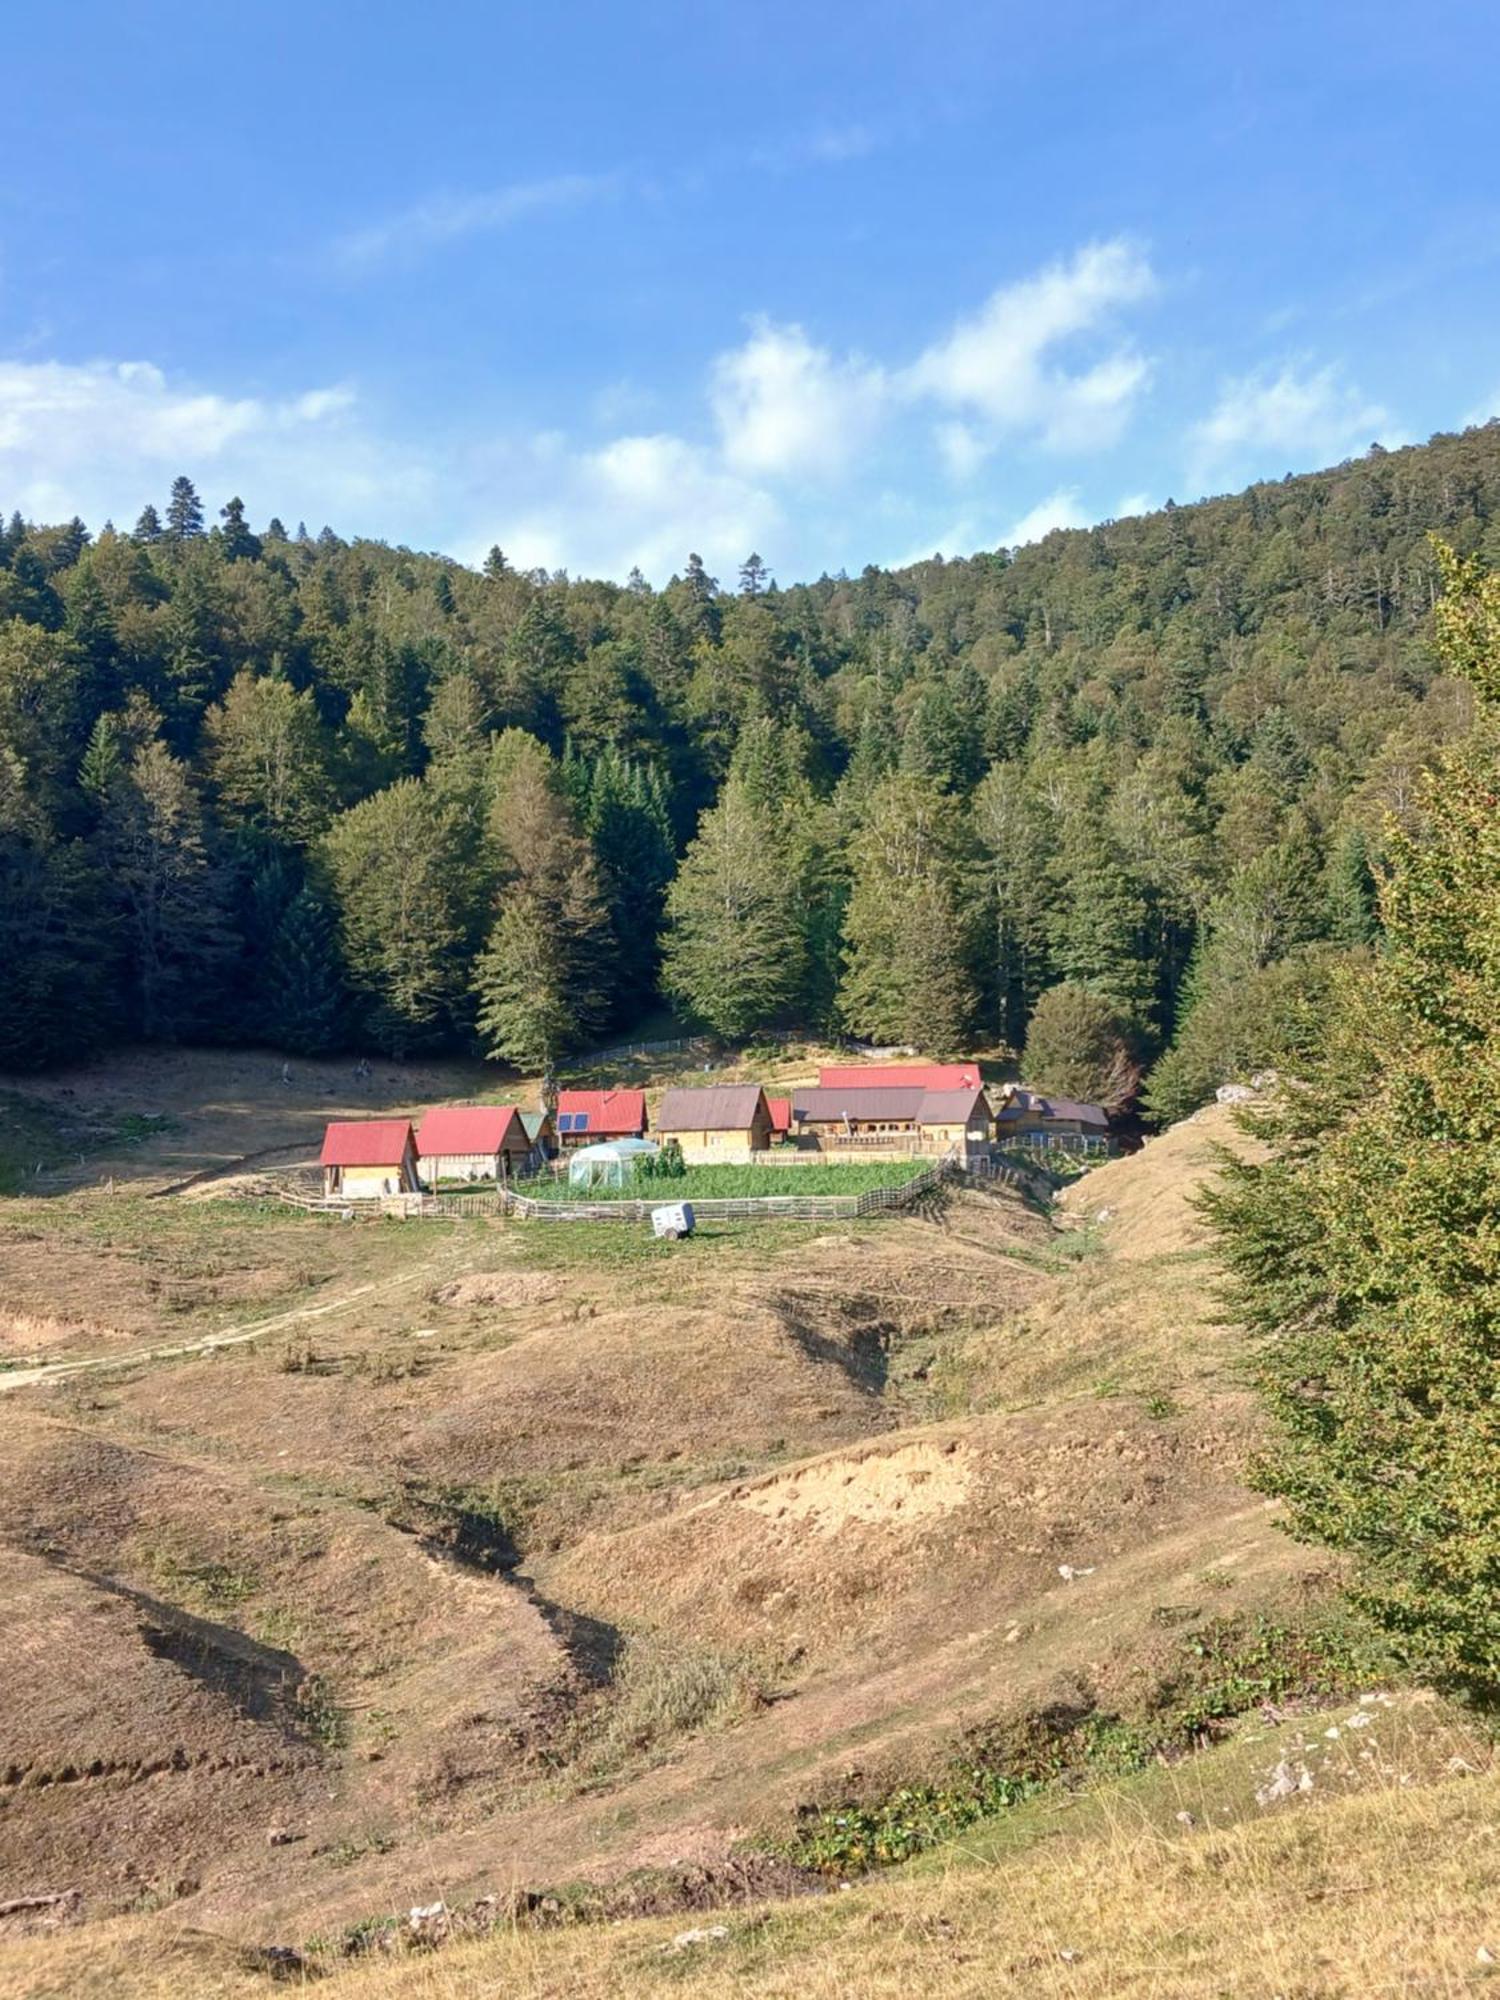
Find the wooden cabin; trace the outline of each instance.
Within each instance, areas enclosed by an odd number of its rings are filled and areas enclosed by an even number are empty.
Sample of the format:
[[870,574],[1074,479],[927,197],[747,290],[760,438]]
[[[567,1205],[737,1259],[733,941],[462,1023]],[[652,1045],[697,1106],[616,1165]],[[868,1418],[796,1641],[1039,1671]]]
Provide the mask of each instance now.
[[1109,1114],[1099,1105],[1063,1098],[1015,1084],[1004,1086],[996,1116],[997,1135],[1001,1143],[1014,1136],[1031,1142],[1053,1143],[1092,1148],[1110,1144]]
[[335,1121],[327,1125],[320,1158],[325,1198],[364,1199],[418,1191],[416,1142],[410,1122],[403,1119]]
[[773,1129],[770,1111],[762,1087],[753,1084],[674,1088],[664,1093],[654,1126],[659,1138],[675,1140],[688,1164],[707,1164],[740,1160],[770,1147]]
[[515,1106],[441,1106],[427,1112],[416,1132],[416,1144],[421,1177],[430,1188],[442,1183],[509,1180],[525,1173],[533,1150],[521,1114]]
[[985,1093],[977,1087],[933,1090],[916,1085],[900,1087],[815,1087],[794,1093],[791,1103],[792,1130],[798,1139],[833,1154],[864,1155],[884,1151],[942,1155],[956,1147],[963,1154],[988,1144],[993,1135],[993,1120]]
[[564,1090],[559,1093],[555,1120],[557,1140],[563,1151],[604,1140],[645,1137],[648,1124],[644,1090],[622,1088],[599,1090]]

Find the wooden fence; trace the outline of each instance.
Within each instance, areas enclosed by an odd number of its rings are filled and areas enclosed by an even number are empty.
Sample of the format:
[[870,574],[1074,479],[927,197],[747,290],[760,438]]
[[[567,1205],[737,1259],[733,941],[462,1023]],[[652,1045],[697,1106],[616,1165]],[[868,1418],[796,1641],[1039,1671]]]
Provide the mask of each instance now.
[[[659,1207],[674,1205],[669,1182],[655,1198],[608,1201],[538,1200],[508,1189],[472,1194],[405,1193],[355,1201],[338,1196],[325,1198],[285,1176],[266,1191],[275,1199],[307,1212],[401,1219],[497,1218],[503,1215],[539,1222],[600,1221],[642,1224]],[[788,1195],[706,1198],[685,1197],[701,1221],[829,1220],[854,1218],[904,1208],[961,1169],[956,1156],[949,1155],[897,1186],[865,1190],[857,1194],[810,1196]]]

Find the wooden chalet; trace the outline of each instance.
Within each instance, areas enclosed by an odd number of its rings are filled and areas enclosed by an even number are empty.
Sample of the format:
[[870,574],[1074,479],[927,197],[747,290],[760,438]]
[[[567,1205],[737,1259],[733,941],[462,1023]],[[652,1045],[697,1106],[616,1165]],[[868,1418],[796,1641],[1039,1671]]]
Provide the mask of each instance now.
[[1040,1092],[1018,1084],[1007,1084],[1003,1089],[996,1114],[997,1137],[1002,1144],[1014,1137],[1033,1143],[1054,1143],[1091,1149],[1110,1144],[1109,1114],[1100,1106]]
[[326,1128],[320,1158],[325,1196],[356,1200],[418,1191],[417,1145],[410,1121],[404,1119],[333,1121]]
[[946,1153],[956,1148],[963,1156],[988,1144],[993,1136],[993,1120],[985,1093],[977,1086],[930,1090],[920,1085],[860,1087],[814,1087],[792,1094],[791,1127],[798,1141],[828,1152]]
[[430,1188],[446,1182],[502,1181],[524,1174],[532,1157],[532,1145],[521,1114],[516,1106],[441,1106],[428,1111],[415,1132],[420,1175]]
[[655,1121],[655,1132],[660,1138],[675,1140],[686,1163],[701,1164],[746,1159],[750,1154],[766,1150],[772,1141],[773,1124],[765,1094],[758,1084],[675,1088],[665,1091]]

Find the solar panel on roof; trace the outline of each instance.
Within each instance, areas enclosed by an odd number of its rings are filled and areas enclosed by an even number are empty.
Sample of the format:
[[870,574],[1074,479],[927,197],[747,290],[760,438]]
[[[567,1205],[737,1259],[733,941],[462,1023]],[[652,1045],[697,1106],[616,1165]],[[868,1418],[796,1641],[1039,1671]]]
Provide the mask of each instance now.
[[557,1119],[557,1125],[559,1132],[572,1132],[575,1127],[575,1115],[571,1113],[560,1113]]
[[586,1112],[579,1112],[574,1115],[574,1122],[573,1129],[577,1132],[584,1132],[588,1130],[590,1114]]

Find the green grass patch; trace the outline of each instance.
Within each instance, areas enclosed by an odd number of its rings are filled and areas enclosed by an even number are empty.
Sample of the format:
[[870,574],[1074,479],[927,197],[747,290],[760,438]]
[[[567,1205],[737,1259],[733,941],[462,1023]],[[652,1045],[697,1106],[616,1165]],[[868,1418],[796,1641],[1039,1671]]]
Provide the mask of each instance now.
[[903,1784],[879,1796],[804,1809],[799,1826],[781,1850],[793,1863],[835,1876],[906,1861],[1042,1796],[1062,1797],[1090,1780],[1123,1778],[1214,1744],[1240,1718],[1264,1704],[1325,1699],[1391,1677],[1392,1659],[1379,1636],[1351,1619],[1295,1625],[1264,1618],[1223,1617],[1179,1638],[1149,1693],[1124,1713],[1081,1702],[1069,1708],[1022,1715],[972,1733],[948,1766],[930,1781]]
[[889,1161],[864,1161],[815,1166],[764,1167],[744,1165],[688,1166],[680,1176],[663,1178],[633,1175],[623,1187],[574,1188],[565,1179],[544,1178],[517,1184],[517,1191],[535,1199],[560,1202],[646,1200],[667,1204],[683,1200],[848,1195],[903,1185],[932,1164],[920,1158]]

